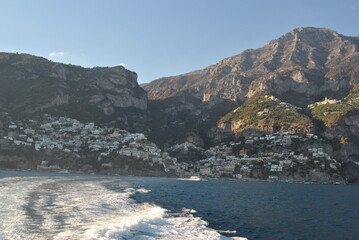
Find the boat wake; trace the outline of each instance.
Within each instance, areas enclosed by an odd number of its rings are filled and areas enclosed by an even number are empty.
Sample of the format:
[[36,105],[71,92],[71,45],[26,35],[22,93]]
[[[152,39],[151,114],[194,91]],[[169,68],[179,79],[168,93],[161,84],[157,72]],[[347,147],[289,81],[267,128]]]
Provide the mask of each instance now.
[[133,188],[122,180],[96,179],[91,179],[71,177],[45,178],[6,178],[0,179],[0,239],[8,240],[25,239],[104,239],[188,239],[233,239],[221,235],[216,231],[207,227],[207,223],[200,218],[193,216],[194,210],[185,209],[180,213],[170,213],[165,209],[155,205],[147,203],[139,204],[130,197],[137,192],[146,194],[149,190],[141,188],[137,189]]

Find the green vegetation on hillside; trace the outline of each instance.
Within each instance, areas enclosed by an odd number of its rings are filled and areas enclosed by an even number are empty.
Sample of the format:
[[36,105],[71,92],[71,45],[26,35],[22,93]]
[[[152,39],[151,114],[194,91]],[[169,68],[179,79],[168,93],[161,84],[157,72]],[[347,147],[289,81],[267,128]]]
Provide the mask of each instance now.
[[332,127],[338,124],[344,116],[346,116],[359,113],[359,88],[357,87],[350,92],[347,97],[340,102],[331,104],[327,103],[328,104],[315,104],[312,110],[313,117],[321,121],[328,127]]
[[307,132],[313,127],[313,123],[309,117],[300,112],[300,109],[293,106],[287,103],[282,102],[278,99],[269,95],[261,94],[249,100],[241,106],[226,115],[218,121],[218,124],[229,122],[239,122],[237,128],[231,130],[238,131],[249,127],[267,129],[273,128],[271,129],[278,128],[275,130],[286,130],[290,131],[295,130]]

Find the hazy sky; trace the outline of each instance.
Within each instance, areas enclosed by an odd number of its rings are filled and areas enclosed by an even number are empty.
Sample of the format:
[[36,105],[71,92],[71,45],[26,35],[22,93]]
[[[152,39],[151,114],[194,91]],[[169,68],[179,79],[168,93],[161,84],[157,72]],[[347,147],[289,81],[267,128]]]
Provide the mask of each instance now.
[[160,77],[176,75],[205,67],[215,63],[226,57],[236,55],[246,49],[260,47],[269,41],[299,26],[326,27],[345,35],[355,36],[359,35],[359,0],[201,0],[37,0],[0,0],[0,51],[26,53],[45,57],[56,61],[89,67],[98,66],[113,66],[122,64],[139,75],[139,83],[148,82]]

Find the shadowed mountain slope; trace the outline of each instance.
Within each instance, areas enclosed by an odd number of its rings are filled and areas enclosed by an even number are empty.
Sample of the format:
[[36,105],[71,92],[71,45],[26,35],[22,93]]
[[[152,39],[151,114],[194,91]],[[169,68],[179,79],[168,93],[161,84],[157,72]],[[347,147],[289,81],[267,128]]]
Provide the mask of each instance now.
[[117,120],[120,122],[126,122],[127,116],[124,112],[132,111],[139,112],[147,109],[147,93],[137,84],[137,74],[128,70],[121,66],[104,68],[85,68],[77,66],[53,62],[43,58],[25,54],[0,53],[0,106],[15,116],[21,117],[35,115],[41,113],[51,113],[57,115],[73,117],[85,121],[108,121]]

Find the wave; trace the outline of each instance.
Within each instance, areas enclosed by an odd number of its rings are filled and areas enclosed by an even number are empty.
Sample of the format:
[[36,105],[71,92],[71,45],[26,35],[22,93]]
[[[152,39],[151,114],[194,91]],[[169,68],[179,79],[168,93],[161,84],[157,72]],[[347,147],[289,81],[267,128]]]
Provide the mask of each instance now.
[[179,213],[170,213],[165,209],[153,204],[145,203],[140,204],[130,197],[137,192],[146,193],[150,190],[142,188],[136,189],[129,184],[120,180],[72,178],[66,177],[58,177],[56,178],[8,178],[0,179],[0,235],[0,239],[8,240],[27,239],[52,239],[56,240],[69,239],[83,239],[87,240],[98,239],[102,240],[113,239],[196,239],[200,240],[215,239],[242,239],[225,237],[216,231],[208,227],[206,222],[200,218],[192,215],[196,210],[186,209]]

